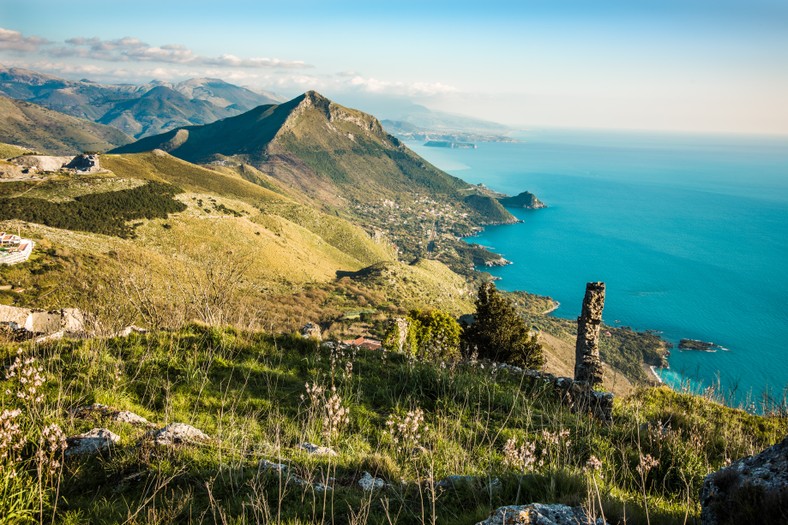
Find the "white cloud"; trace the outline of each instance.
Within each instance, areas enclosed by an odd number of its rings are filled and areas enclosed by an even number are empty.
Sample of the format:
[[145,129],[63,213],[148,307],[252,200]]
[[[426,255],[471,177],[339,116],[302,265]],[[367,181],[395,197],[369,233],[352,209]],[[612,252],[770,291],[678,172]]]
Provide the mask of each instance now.
[[36,52],[41,46],[51,43],[43,38],[35,36],[23,36],[20,32],[3,28],[0,27],[0,50],[7,50],[25,52]]
[[207,57],[198,55],[192,50],[180,44],[172,44],[153,46],[133,37],[126,37],[114,40],[102,40],[98,38],[75,37],[64,41],[67,45],[51,49],[47,52],[53,56],[62,58],[73,57],[113,62],[155,62],[164,63],[259,69],[296,69],[312,67],[302,61],[291,61],[274,58],[254,57],[244,58],[229,54],[225,54],[218,57]]
[[425,97],[444,95],[458,92],[457,88],[438,82],[419,82],[385,81],[356,75],[350,79],[349,85],[368,93],[393,95],[402,96]]

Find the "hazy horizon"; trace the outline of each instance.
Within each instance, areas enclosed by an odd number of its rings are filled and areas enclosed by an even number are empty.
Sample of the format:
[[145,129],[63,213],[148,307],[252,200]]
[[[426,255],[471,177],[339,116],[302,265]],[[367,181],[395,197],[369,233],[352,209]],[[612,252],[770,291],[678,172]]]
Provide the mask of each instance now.
[[606,0],[591,4],[579,1],[490,2],[482,6],[472,2],[302,2],[297,5],[236,0],[219,6],[209,2],[98,2],[93,0],[65,3],[48,0],[7,0],[0,8],[0,64],[22,67],[71,79],[85,78],[104,82],[143,83],[152,80],[177,81],[195,77],[214,77],[255,89],[269,90],[288,98],[312,88],[344,104],[367,109],[375,106],[392,108],[407,101],[438,110],[498,122],[521,129],[541,127],[777,135],[788,135],[788,4],[771,0],[743,1],[674,0],[633,2]]

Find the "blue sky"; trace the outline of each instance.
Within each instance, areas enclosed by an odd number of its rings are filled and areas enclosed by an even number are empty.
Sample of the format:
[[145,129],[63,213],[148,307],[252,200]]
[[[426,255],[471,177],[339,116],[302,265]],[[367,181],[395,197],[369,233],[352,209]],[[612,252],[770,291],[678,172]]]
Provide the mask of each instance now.
[[2,0],[0,10],[0,64],[22,66],[66,77],[118,82],[139,82],[209,76],[290,96],[314,88],[344,103],[382,111],[384,101],[407,99],[437,109],[461,113],[523,127],[553,126],[788,134],[788,2],[769,0],[620,0],[485,2],[455,1],[322,1],[278,2],[254,1],[86,1]]

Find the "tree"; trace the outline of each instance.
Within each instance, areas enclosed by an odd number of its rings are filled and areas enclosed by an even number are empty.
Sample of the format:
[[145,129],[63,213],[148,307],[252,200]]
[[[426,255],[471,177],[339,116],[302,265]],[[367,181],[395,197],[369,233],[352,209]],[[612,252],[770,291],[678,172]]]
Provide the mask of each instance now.
[[507,363],[527,368],[540,368],[545,363],[542,348],[535,335],[531,335],[528,327],[524,320],[518,313],[512,301],[501,294],[492,283],[483,283],[479,288],[478,295],[475,302],[476,308],[475,321],[463,331],[464,347],[468,353],[477,352],[479,357]]
[[451,360],[460,358],[460,344],[461,328],[458,322],[449,314],[441,310],[434,309],[429,311],[411,310],[404,321],[395,324],[387,339],[389,346],[397,346],[399,341],[404,352],[420,360]]

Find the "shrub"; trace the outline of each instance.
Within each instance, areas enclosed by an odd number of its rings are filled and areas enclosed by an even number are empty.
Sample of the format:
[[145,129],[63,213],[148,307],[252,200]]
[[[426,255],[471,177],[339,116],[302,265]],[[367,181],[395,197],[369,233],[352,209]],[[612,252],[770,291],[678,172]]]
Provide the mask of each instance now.
[[479,357],[512,364],[528,368],[539,368],[545,363],[542,348],[524,320],[518,313],[513,303],[499,292],[492,283],[483,283],[479,288],[476,304],[475,322],[466,328],[462,335],[467,354],[477,352]]

